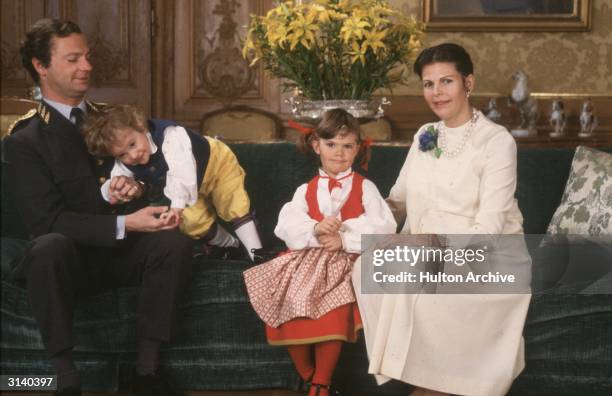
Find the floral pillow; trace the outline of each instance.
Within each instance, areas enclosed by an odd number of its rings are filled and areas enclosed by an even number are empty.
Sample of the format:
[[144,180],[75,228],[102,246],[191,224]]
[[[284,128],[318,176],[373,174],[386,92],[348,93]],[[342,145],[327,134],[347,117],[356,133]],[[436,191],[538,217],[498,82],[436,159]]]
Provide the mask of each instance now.
[[560,205],[554,214],[547,230],[548,234],[578,234],[595,236],[612,234],[612,154],[585,147],[580,145],[576,150],[573,160],[570,173]]

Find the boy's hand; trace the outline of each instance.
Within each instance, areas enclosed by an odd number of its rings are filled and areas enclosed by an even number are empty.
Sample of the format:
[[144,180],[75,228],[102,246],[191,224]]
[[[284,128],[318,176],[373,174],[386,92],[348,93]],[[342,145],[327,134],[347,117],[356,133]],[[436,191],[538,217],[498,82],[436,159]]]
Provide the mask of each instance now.
[[331,235],[335,234],[339,231],[342,226],[342,222],[335,217],[326,217],[320,222],[315,225],[314,232],[315,236],[326,235]]
[[322,235],[317,238],[319,242],[322,246],[324,250],[329,251],[335,251],[340,250],[343,248],[342,244],[342,240],[340,234],[336,232],[335,234],[331,235],[325,234],[327,235]]
[[142,194],[142,190],[140,184],[133,179],[125,176],[117,176],[112,178],[109,187],[110,203],[112,204],[123,203],[128,202],[136,198],[139,198]]
[[183,209],[179,208],[170,208],[169,210],[161,214],[160,217],[161,220],[165,220],[167,225],[173,225],[175,226],[181,223],[181,217]]

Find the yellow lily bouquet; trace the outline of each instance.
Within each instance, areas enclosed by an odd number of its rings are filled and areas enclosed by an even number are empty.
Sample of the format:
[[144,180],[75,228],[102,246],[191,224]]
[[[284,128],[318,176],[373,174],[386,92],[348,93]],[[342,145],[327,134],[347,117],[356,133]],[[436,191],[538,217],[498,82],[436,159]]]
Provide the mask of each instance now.
[[350,99],[355,100],[369,100],[376,89],[404,83],[403,75],[406,67],[410,67],[420,47],[423,33],[421,24],[391,7],[386,0],[314,0],[298,4],[293,1],[286,1],[269,11],[266,16],[252,15],[242,54],[254,65],[261,62],[265,70],[274,76],[291,80],[286,88],[298,87],[304,96],[312,100]]

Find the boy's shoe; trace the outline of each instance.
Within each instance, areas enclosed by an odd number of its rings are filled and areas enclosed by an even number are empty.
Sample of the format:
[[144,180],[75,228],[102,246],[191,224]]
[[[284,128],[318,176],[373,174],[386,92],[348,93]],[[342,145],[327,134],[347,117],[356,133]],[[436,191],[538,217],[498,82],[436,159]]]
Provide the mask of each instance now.
[[254,260],[253,260],[255,264],[260,264],[271,260],[279,256],[282,252],[287,249],[281,248],[274,248],[270,249],[266,248],[260,248],[258,249],[253,249],[252,252],[254,255]]
[[223,260],[232,260],[247,259],[246,255],[242,248],[226,247],[222,247],[211,245],[205,243],[203,244],[198,244],[194,245],[192,256],[194,258],[209,258]]

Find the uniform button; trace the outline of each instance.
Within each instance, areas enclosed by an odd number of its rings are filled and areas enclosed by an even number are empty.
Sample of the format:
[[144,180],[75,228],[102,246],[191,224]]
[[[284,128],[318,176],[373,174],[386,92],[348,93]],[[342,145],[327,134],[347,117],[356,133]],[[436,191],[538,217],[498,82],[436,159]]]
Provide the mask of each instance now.
[[96,163],[97,163],[98,166],[101,166],[104,162],[105,161],[101,159],[97,159]]
[[106,181],[106,177],[100,177],[99,180],[100,184],[102,184]]

